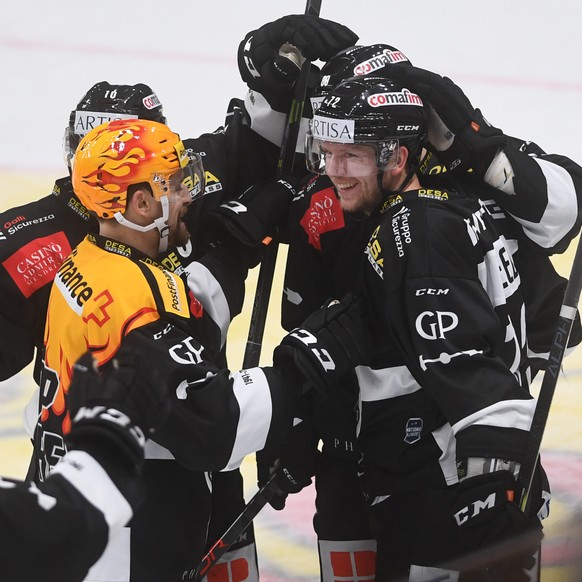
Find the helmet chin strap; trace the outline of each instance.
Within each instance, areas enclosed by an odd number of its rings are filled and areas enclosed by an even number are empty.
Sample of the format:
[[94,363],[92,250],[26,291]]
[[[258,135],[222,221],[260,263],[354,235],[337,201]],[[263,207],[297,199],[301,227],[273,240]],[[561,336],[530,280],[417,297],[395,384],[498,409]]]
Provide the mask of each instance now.
[[140,232],[147,232],[156,228],[158,229],[160,237],[159,241],[158,252],[162,253],[166,251],[168,247],[168,239],[170,228],[167,222],[169,215],[169,203],[167,195],[161,196],[159,201],[162,207],[162,216],[157,218],[150,224],[146,226],[139,225],[125,218],[120,212],[116,212],[114,216],[117,221],[124,226]]

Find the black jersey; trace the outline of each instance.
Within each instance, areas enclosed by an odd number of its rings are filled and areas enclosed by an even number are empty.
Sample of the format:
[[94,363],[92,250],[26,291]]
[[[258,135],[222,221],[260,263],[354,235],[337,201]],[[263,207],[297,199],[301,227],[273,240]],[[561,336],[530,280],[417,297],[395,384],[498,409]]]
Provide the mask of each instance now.
[[[116,468],[109,462],[109,474],[88,452],[77,450],[69,452],[47,481],[39,485],[0,478],[0,540],[3,550],[0,554],[0,575],[3,580],[23,581],[42,580],[49,582],[81,582],[92,565],[103,552],[109,538],[119,533],[132,516],[132,508],[136,497],[135,492],[140,491],[141,475],[120,465]],[[134,494],[126,498],[121,490],[133,490]]]
[[450,190],[422,189],[390,198],[383,207],[381,220],[368,242],[363,265],[360,291],[367,300],[376,346],[371,365],[357,368],[361,403],[359,444],[364,454],[365,487],[373,497],[428,487],[437,487],[457,483],[457,460],[470,457],[488,457],[520,461],[536,403],[529,393],[529,369],[524,298],[521,292],[522,281],[516,266],[521,233],[493,201],[484,201]]
[[4,211],[0,215],[0,285],[2,300],[0,307],[0,380],[5,380],[18,372],[32,361],[35,355],[35,350],[41,348],[49,293],[52,281],[62,261],[90,230],[96,232],[97,224],[73,193],[70,178],[66,177],[56,181],[52,194],[30,203]]
[[[576,164],[560,156],[544,155],[534,143],[513,146],[512,162],[517,165],[516,158],[522,160],[519,165],[520,175],[514,195],[510,196],[471,176],[460,178],[443,175],[442,168],[433,157],[423,167],[422,181],[430,191],[432,186],[444,183],[461,188],[489,200],[490,207],[495,207],[494,200],[507,202],[512,210],[511,221],[520,229],[521,251],[515,258],[523,283],[522,292],[525,302],[528,342],[528,354],[533,373],[545,366],[567,281],[556,272],[548,256],[552,252],[566,247],[579,228],[579,201],[582,197],[581,170]],[[297,195],[291,207],[285,242],[289,243],[282,301],[282,326],[288,330],[300,324],[309,313],[321,306],[328,297],[340,297],[348,291],[355,291],[360,273],[361,258],[370,237],[380,219],[379,212],[368,216],[355,216],[343,212],[332,184],[326,176],[311,176]],[[320,431],[327,450],[342,455],[354,448],[354,391],[352,385],[336,392],[320,416]],[[568,345],[576,346],[582,340],[582,329],[577,318]]]

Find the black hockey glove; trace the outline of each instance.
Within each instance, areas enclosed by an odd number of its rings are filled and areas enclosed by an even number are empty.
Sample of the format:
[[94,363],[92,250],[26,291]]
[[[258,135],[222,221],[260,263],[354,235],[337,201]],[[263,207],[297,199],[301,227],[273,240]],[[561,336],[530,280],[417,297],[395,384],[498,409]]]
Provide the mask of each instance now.
[[311,485],[313,476],[315,475],[319,459],[320,453],[317,447],[318,437],[312,419],[301,419],[295,418],[296,423],[291,430],[289,441],[273,450],[267,448],[257,452],[256,455],[258,486],[262,487],[273,473],[276,473],[274,484],[275,492],[269,503],[276,510],[282,510],[285,506],[288,495],[300,492],[305,487]]
[[[453,517],[457,526],[461,529],[467,555],[479,551],[468,564],[462,567],[463,571],[472,570],[478,572],[484,569],[490,574],[491,580],[508,581],[526,581],[530,579],[526,572],[534,566],[536,553],[542,538],[542,526],[537,516],[529,517],[522,513],[515,500],[517,485],[510,471],[498,471],[469,478],[459,484],[458,493],[453,509]],[[483,552],[483,559],[479,556]]]
[[372,347],[362,302],[349,293],[339,302],[335,301],[329,302],[306,319],[301,326],[293,330],[283,338],[280,345],[273,351],[273,364],[285,367],[291,374],[307,383],[306,391],[311,386],[315,388],[325,397],[328,391],[339,379],[353,370],[355,366],[365,363]]
[[282,225],[286,219],[291,202],[296,193],[298,179],[290,175],[286,175],[275,181],[260,185],[255,185],[248,189],[237,199],[224,202],[207,217],[207,228],[219,231],[223,229],[243,245],[254,247],[260,244],[266,237],[274,234],[278,227]]
[[416,93],[426,102],[430,103],[428,122],[428,144],[449,171],[466,172],[471,169],[479,175],[483,176],[497,152],[508,140],[501,130],[492,126],[483,116],[480,110],[474,108],[465,94],[451,79],[407,64],[406,66],[396,64],[390,68],[390,75],[403,81],[407,88]]
[[345,26],[338,23],[311,15],[288,15],[248,33],[240,44],[238,51],[238,64],[242,79],[250,88],[266,95],[276,92],[288,93],[298,77],[303,60],[328,60],[338,52],[355,44],[359,37]]
[[139,466],[142,460],[146,438],[164,418],[169,406],[168,387],[154,365],[149,365],[146,358],[132,349],[122,346],[112,364],[105,370],[97,370],[95,360],[88,351],[74,364],[72,382],[69,390],[68,403],[72,427],[67,437],[67,444],[72,448],[82,448],[92,453],[98,460],[103,461],[103,457],[125,455],[134,465]]

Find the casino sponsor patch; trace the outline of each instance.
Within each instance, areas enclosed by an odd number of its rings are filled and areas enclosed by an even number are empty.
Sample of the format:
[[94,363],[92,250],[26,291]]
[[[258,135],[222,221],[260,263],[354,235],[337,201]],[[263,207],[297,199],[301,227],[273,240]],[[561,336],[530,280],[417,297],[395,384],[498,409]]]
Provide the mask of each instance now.
[[27,298],[43,286],[52,282],[59,268],[72,249],[64,232],[60,231],[45,237],[35,239],[18,250],[10,257],[4,261],[3,265],[22,293]]
[[301,219],[300,223],[304,230],[307,234],[309,243],[318,250],[321,250],[320,235],[326,232],[343,228],[345,224],[343,212],[335,194],[334,189],[330,187],[314,194],[311,199],[309,207]]

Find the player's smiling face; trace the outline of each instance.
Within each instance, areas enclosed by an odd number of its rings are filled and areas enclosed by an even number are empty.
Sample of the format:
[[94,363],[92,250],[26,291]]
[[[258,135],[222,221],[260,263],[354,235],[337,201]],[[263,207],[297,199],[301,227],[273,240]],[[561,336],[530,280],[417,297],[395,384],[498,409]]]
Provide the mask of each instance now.
[[370,214],[379,204],[381,196],[377,176],[379,171],[376,160],[376,150],[373,146],[353,144],[343,144],[327,142],[323,149],[325,160],[325,170],[335,187],[343,209],[347,212]]

